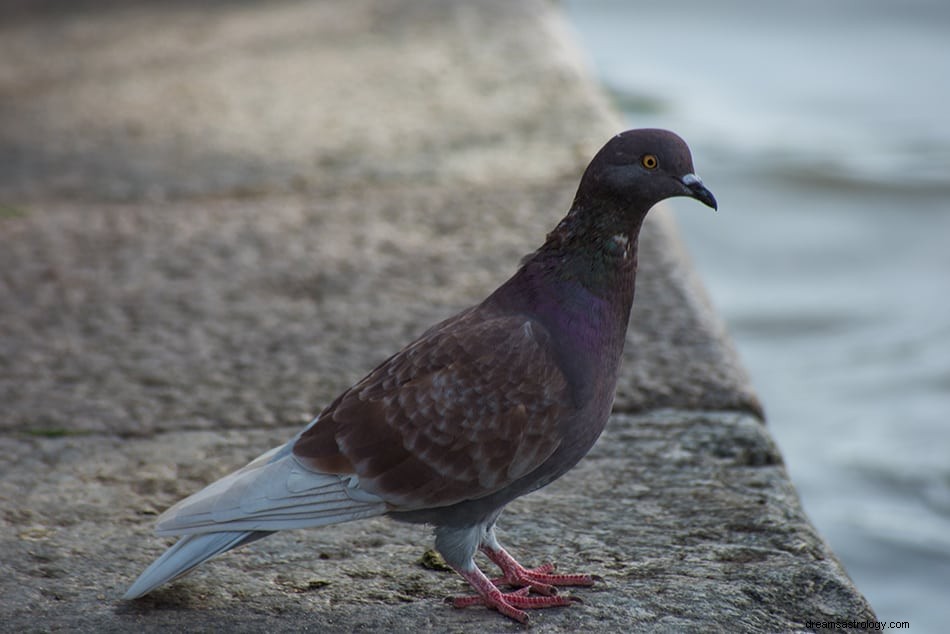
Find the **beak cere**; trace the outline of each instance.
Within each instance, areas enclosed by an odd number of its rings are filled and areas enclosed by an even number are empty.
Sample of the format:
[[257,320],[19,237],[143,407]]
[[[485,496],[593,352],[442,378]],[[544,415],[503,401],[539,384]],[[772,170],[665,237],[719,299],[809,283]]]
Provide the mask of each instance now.
[[690,173],[682,177],[681,181],[686,188],[689,196],[716,210],[718,209],[717,201],[713,195],[704,185],[702,181],[697,175]]

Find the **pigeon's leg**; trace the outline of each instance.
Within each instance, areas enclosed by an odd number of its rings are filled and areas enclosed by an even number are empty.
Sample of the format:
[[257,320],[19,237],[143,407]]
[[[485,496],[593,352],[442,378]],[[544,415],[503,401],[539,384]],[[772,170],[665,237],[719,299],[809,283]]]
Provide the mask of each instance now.
[[489,527],[482,539],[479,548],[484,553],[497,565],[502,569],[503,577],[491,580],[496,585],[506,584],[516,587],[527,587],[536,592],[543,595],[553,595],[557,593],[556,586],[592,586],[596,577],[586,574],[551,574],[555,567],[552,563],[547,563],[532,569],[525,568],[502,547],[495,537],[493,527]]
[[457,597],[451,599],[452,606],[459,608],[481,604],[497,610],[501,613],[523,624],[528,622],[528,615],[520,608],[529,609],[563,606],[569,605],[577,599],[565,596],[529,596],[530,588],[525,587],[510,593],[502,593],[494,583],[472,562],[468,567],[456,571],[471,584],[479,594],[477,596]]
[[527,623],[528,617],[523,609],[541,608],[569,605],[575,600],[564,596],[528,596],[532,588],[524,587],[512,592],[504,593],[477,567],[474,558],[480,544],[491,530],[484,525],[477,526],[460,528],[442,527],[436,528],[436,548],[442,555],[446,562],[462,576],[479,593],[475,596],[453,598],[448,600],[455,607],[461,608],[473,605],[485,605],[521,623]]

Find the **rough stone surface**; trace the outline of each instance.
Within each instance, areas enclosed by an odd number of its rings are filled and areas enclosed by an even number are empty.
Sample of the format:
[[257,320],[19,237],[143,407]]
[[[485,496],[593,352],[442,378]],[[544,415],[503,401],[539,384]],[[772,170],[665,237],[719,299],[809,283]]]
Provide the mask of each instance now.
[[[290,436],[329,399],[433,322],[481,298],[503,280],[567,210],[581,170],[594,151],[622,125],[582,65],[555,6],[542,1],[374,0],[313,2],[5,2],[0,12],[0,363],[0,622],[16,631],[338,631],[517,631],[521,628],[481,609],[452,610],[440,599],[465,590],[460,579],[417,563],[432,542],[426,528],[379,520],[278,535],[227,555],[139,602],[120,602],[117,597],[166,542],[150,536],[152,520],[165,507]],[[638,294],[614,419],[593,453],[562,481],[512,504],[502,521],[502,536],[525,561],[549,560],[604,576],[604,584],[574,591],[585,603],[532,615],[536,631],[744,629],[766,631],[801,629],[810,618],[870,618],[870,609],[804,515],[764,426],[756,397],[663,212],[654,212],[643,236]]]
[[[116,601],[141,566],[168,541],[148,536],[156,512],[291,434],[293,427],[262,431],[196,431],[160,434],[132,441],[109,436],[4,441],[3,459],[10,467],[0,480],[2,499],[31,499],[6,515],[0,544],[7,573],[0,582],[5,623],[38,624],[45,628],[108,631],[166,629],[232,631],[408,631],[518,631],[522,628],[482,609],[453,610],[441,602],[446,595],[467,593],[464,582],[453,573],[424,568],[419,561],[432,540],[426,528],[379,519],[306,531],[284,532],[210,562],[186,578],[134,603]],[[639,416],[616,415],[601,441],[575,470],[546,489],[514,502],[501,519],[499,536],[527,561],[556,561],[562,570],[582,570],[603,576],[603,584],[571,592],[585,602],[566,609],[533,613],[534,631],[745,631],[786,631],[803,629],[805,620],[867,615],[871,612],[802,512],[775,447],[759,421],[744,414],[661,411]]]

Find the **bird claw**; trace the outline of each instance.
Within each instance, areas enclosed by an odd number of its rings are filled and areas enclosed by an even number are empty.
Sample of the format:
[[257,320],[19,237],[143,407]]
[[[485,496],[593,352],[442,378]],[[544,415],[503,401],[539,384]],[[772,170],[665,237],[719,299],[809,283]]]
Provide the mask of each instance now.
[[446,600],[458,609],[475,605],[485,605],[523,624],[528,623],[528,616],[522,609],[535,609],[567,606],[581,601],[575,597],[567,596],[531,596],[529,585],[512,592],[504,593],[497,590],[484,596],[478,595],[451,598]]
[[[535,569],[526,569],[521,566],[503,551],[494,551],[492,559],[501,565],[505,575],[502,579],[490,580],[476,566],[469,570],[461,569],[457,571],[478,591],[478,595],[458,597],[447,599],[450,604],[457,608],[463,608],[475,605],[485,605],[523,624],[527,624],[528,616],[523,610],[567,606],[581,601],[575,597],[557,594],[557,590],[554,586],[537,580],[552,577],[549,573],[554,569],[553,564],[546,564]],[[585,581],[587,586],[592,582],[587,575],[554,575],[556,581],[568,581],[575,585],[578,580]],[[522,586],[510,592],[502,592],[498,587],[498,583]]]
[[[453,607],[460,608],[468,607],[474,605],[483,604],[490,605],[482,595],[471,595],[470,596],[450,597],[445,598],[445,602],[453,605]],[[517,596],[527,596],[530,591],[530,587],[524,587],[509,593],[500,593],[502,598],[509,598]]]
[[558,593],[557,586],[589,586],[594,584],[595,579],[592,575],[584,574],[551,574],[547,571],[554,570],[554,565],[547,564],[538,568],[532,569],[512,570],[506,576],[492,581],[496,581],[517,587],[528,585],[536,592],[543,595],[553,595]]
[[495,549],[483,548],[483,552],[497,565],[502,569],[503,576],[491,580],[495,586],[506,585],[517,587],[528,586],[538,594],[552,596],[557,594],[557,586],[592,586],[596,580],[594,576],[587,574],[554,574],[557,565],[550,563],[545,563],[535,568],[529,569],[522,566],[502,548]]
[[[490,579],[472,562],[470,567],[455,569],[477,591],[479,595],[458,597],[447,599],[454,607],[461,608],[477,605],[485,605],[523,624],[527,623],[528,617],[523,609],[531,609],[568,606],[582,601],[576,597],[558,594],[557,586],[588,586],[594,583],[595,577],[587,574],[554,574],[555,564],[547,563],[532,569],[525,568],[493,540],[488,544],[483,543],[480,548],[502,571],[502,577]],[[518,589],[503,593],[498,586],[512,586]]]

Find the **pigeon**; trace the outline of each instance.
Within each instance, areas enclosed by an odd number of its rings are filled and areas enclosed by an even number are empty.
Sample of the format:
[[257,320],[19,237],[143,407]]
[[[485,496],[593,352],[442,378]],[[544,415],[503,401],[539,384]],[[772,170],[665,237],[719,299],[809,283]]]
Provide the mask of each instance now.
[[[537,250],[523,259],[515,274],[481,302],[435,325],[340,395],[291,440],[171,507],[157,519],[156,534],[181,538],[144,571],[123,597],[135,599],[185,574],[208,559],[281,530],[328,525],[381,515],[434,527],[436,551],[477,593],[449,601],[457,607],[482,604],[524,624],[528,621],[525,609],[570,605],[575,599],[557,592],[557,586],[592,586],[594,575],[555,573],[552,563],[527,569],[499,544],[494,527],[504,507],[514,499],[544,487],[567,472],[587,454],[604,429],[612,407],[634,294],[639,231],[648,211],[661,200],[685,195],[717,210],[717,201],[694,171],[689,146],[675,133],[657,129],[634,129],[616,135],[596,154],[582,176],[572,207]],[[474,562],[479,551],[500,568],[502,576],[491,580]]]

